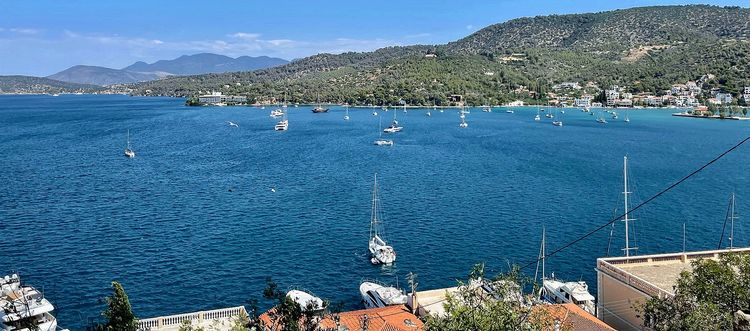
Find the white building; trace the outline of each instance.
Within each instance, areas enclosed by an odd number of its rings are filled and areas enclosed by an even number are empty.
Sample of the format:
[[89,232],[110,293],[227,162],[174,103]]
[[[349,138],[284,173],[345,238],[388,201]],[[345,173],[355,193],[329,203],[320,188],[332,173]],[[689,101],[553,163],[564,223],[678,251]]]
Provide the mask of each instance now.
[[744,99],[746,103],[750,103],[750,87],[744,87],[743,95],[743,99]]
[[590,107],[592,98],[591,96],[585,95],[580,98],[576,98],[574,101],[574,106],[577,107]]
[[614,88],[610,90],[606,90],[605,94],[606,96],[606,104],[608,107],[612,107],[616,106],[617,103],[620,98],[619,87],[615,86]]
[[209,104],[230,103],[247,103],[247,97],[245,96],[224,95],[220,92],[212,92],[211,94],[203,95],[198,97],[199,102],[203,104]]
[[729,93],[718,93],[716,94],[716,98],[719,102],[719,103],[724,105],[731,104],[733,100],[733,98],[731,94]]

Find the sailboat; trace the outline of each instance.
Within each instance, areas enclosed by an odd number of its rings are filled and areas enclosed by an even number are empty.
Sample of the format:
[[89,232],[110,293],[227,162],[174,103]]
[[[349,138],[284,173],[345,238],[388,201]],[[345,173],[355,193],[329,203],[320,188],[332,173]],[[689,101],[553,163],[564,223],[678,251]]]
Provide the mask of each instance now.
[[555,126],[563,126],[563,124],[561,116],[558,115],[554,121],[551,123]]
[[323,113],[328,112],[329,109],[327,108],[322,107],[321,103],[320,105],[319,93],[317,96],[317,103],[315,107],[312,110],[313,113]]
[[614,111],[612,111],[612,119],[618,119],[618,114]]
[[540,109],[538,109],[536,116],[534,118],[535,121],[539,121],[541,120],[540,113]]
[[599,115],[596,121],[599,123],[604,124],[608,123],[607,122],[603,115],[601,111],[600,110]]
[[370,229],[370,240],[369,238],[368,248],[371,254],[371,263],[376,264],[384,264],[388,265],[393,263],[396,259],[396,254],[392,246],[389,246],[381,236],[381,227],[382,219],[380,211],[380,204],[378,195],[377,174],[375,174],[375,179],[373,188]]
[[465,115],[463,113],[460,115],[461,123],[459,125],[460,128],[466,128],[468,127],[468,123],[465,120]]
[[396,118],[396,115],[397,111],[395,111],[393,112],[394,116],[393,120],[390,126],[384,129],[383,128],[383,132],[388,133],[394,133],[399,132],[404,128],[400,126],[397,125],[399,124]]
[[595,299],[588,291],[588,286],[585,281],[571,282],[566,282],[556,279],[553,272],[550,278],[547,278],[545,272],[546,246],[546,233],[543,227],[542,242],[541,240],[539,260],[542,262],[542,286],[539,292],[539,299],[554,304],[573,303],[592,315],[596,315]]
[[622,250],[625,252],[625,256],[628,257],[630,256],[630,251],[639,249],[636,247],[630,247],[629,238],[629,225],[630,221],[634,221],[636,219],[629,218],[629,205],[628,200],[629,196],[632,192],[628,192],[628,170],[627,163],[628,159],[627,156],[624,156],[623,169],[623,178],[624,188],[623,192],[624,198],[624,218],[621,220],[624,222],[625,238],[625,248]]
[[393,146],[393,144],[394,144],[392,140],[383,139],[382,136],[383,130],[381,130],[382,122],[382,118],[379,118],[379,127],[378,131],[379,133],[379,137],[378,139],[374,141],[374,145],[381,146]]
[[431,115],[431,111],[428,109],[426,113],[426,116],[430,117]]
[[126,147],[124,151],[124,155],[129,158],[134,158],[136,155],[133,149],[131,149],[129,137],[129,130],[127,130],[127,143]]
[[630,121],[628,111],[626,110],[624,121],[627,123],[631,122]]
[[727,221],[730,221],[730,229],[728,239],[729,243],[727,248],[730,249],[734,248],[733,244],[734,240],[734,224],[736,219],[738,218],[735,211],[735,194],[734,191],[731,195],[729,207],[727,211],[727,216],[725,219],[720,241],[717,249],[722,249],[722,244],[724,236],[724,230],[726,226]]
[[350,119],[349,114],[349,105],[347,104],[345,109],[345,113],[344,120],[348,120]]

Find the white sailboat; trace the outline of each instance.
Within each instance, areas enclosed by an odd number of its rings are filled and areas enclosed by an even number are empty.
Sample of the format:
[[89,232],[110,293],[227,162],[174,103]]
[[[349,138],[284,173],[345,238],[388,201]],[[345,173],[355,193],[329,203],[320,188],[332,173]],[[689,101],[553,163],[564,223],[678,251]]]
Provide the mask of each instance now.
[[596,121],[599,123],[604,124],[608,123],[607,122],[603,115],[601,111],[600,111],[599,115]]
[[396,118],[397,111],[394,111],[393,113],[394,115],[393,120],[390,126],[384,129],[383,128],[383,132],[388,133],[394,133],[399,132],[404,128],[400,126]]
[[380,203],[378,194],[377,175],[376,173],[373,189],[372,200],[370,230],[370,238],[368,246],[371,256],[371,262],[374,264],[381,264],[391,265],[396,259],[396,253],[392,246],[389,246],[381,236],[382,218],[380,210]]
[[345,113],[344,120],[348,120],[350,119],[349,114],[349,105],[347,104],[345,109]]
[[541,120],[540,113],[540,109],[538,109],[537,112],[536,116],[534,117],[534,121],[539,121]]
[[382,137],[383,130],[381,130],[382,122],[382,118],[379,118],[379,127],[378,131],[379,133],[379,137],[378,139],[374,141],[374,145],[381,146],[393,146],[393,144],[394,144],[392,140],[384,139]]
[[463,114],[460,115],[461,123],[459,125],[460,128],[466,128],[468,127],[468,123],[465,120],[465,115]]
[[547,278],[545,274],[545,261],[546,255],[545,251],[546,239],[546,233],[543,227],[543,232],[539,258],[542,265],[542,286],[539,292],[539,298],[546,302],[555,304],[566,303],[572,303],[578,306],[592,315],[596,315],[595,299],[588,291],[588,287],[585,281],[571,282],[566,282],[556,279],[553,272],[550,278]]
[[630,257],[630,251],[639,249],[636,247],[630,247],[629,238],[629,225],[630,221],[634,221],[635,219],[629,217],[629,196],[632,192],[628,192],[628,170],[627,163],[628,159],[627,156],[624,156],[623,169],[623,177],[624,189],[623,193],[624,197],[624,218],[621,220],[624,222],[625,238],[625,248],[623,248],[626,257]]
[[559,115],[555,117],[557,118],[551,123],[555,126],[559,126],[559,127],[563,126],[563,124],[562,117],[558,114]]
[[626,109],[624,121],[627,123],[631,122],[630,121],[629,117],[629,113]]
[[134,158],[136,155],[133,149],[131,149],[129,137],[129,130],[127,130],[127,143],[126,147],[124,151],[124,155],[129,158]]

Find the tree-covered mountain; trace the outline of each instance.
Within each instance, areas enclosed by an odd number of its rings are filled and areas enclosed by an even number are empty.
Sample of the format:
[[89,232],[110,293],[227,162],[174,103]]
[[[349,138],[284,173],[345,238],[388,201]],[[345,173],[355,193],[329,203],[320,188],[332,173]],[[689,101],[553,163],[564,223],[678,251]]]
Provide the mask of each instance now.
[[12,76],[0,76],[0,94],[7,94],[30,93],[36,94],[47,93],[61,93],[84,92],[96,92],[104,89],[99,86],[64,82],[46,78],[27,76],[14,75]]
[[264,56],[255,57],[243,56],[236,58],[220,55],[208,53],[202,53],[193,55],[184,55],[178,58],[171,60],[162,60],[149,64],[139,61],[127,67],[123,68],[123,70],[134,72],[161,72],[168,73],[172,75],[192,75],[210,73],[218,73],[240,71],[249,71],[277,66],[290,62],[283,59]]
[[142,73],[96,66],[77,65],[47,77],[48,78],[60,81],[83,84],[87,84],[103,86],[115,84],[133,83],[152,80],[164,77],[167,75],[160,75],[156,73]]
[[460,40],[445,45],[392,47],[364,53],[320,54],[292,62],[286,65],[258,71],[176,77],[136,85],[136,93],[187,96],[213,90],[247,95],[258,101],[278,99],[286,92],[291,102],[311,102],[319,94],[324,101],[369,104],[393,104],[402,99],[411,104],[442,104],[450,94],[464,94],[471,103],[497,103],[530,96],[531,92],[546,92],[554,84],[566,81],[595,84],[601,87],[617,84],[627,86],[634,92],[647,91],[658,95],[675,83],[683,83],[711,73],[716,78],[707,82],[709,88],[718,88],[736,94],[741,86],[750,84],[750,8],[692,5],[681,6],[644,7],[589,14],[558,15],[516,19],[487,27]]

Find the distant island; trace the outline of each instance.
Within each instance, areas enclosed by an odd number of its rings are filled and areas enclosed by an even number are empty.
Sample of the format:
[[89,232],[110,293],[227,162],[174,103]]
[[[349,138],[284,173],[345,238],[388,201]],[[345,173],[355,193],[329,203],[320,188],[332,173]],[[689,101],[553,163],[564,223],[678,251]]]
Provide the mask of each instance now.
[[404,102],[410,105],[449,105],[459,98],[463,103],[473,105],[495,105],[516,102],[552,105],[583,105],[598,102],[606,106],[691,107],[698,105],[746,105],[749,97],[745,92],[750,83],[750,26],[739,22],[750,22],[750,8],[700,5],[643,7],[597,13],[543,16],[516,19],[486,27],[462,39],[443,45],[420,45],[385,48],[365,53],[319,54],[276,67],[248,72],[172,77],[133,85],[131,94],[192,97],[216,91],[229,95],[245,95],[250,103],[274,103],[286,94],[289,103],[313,103],[319,94],[321,102],[360,105],[397,105]]

